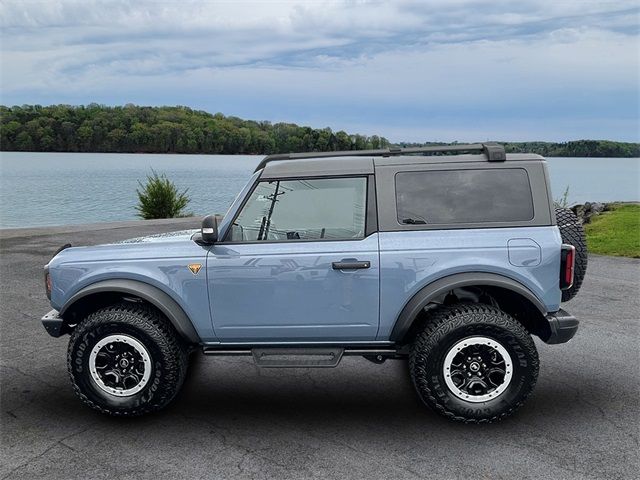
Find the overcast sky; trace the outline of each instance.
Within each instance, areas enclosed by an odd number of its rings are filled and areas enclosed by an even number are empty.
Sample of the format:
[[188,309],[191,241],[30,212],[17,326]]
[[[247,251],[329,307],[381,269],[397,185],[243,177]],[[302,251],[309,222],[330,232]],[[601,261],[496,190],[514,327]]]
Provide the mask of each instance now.
[[57,1],[4,0],[0,3],[1,49],[1,103],[7,105],[32,103],[180,105],[258,120],[284,121],[367,134],[381,134],[394,141],[565,140],[587,138],[639,141],[640,13],[637,1],[554,0],[484,1],[445,0],[429,1],[112,1]]

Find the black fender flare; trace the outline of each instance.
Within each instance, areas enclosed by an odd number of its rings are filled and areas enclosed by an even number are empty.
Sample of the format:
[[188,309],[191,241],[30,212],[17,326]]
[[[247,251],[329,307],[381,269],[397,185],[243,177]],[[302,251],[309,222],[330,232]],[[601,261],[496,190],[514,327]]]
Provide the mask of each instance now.
[[165,315],[180,335],[189,343],[200,343],[201,341],[191,321],[180,305],[165,292],[158,288],[142,281],[126,279],[110,279],[96,282],[85,287],[77,292],[64,304],[59,313],[61,317],[79,300],[90,295],[102,293],[122,293],[141,298],[153,305]]
[[435,298],[453,289],[468,286],[494,286],[510,290],[522,296],[531,302],[540,312],[544,317],[548,313],[544,304],[526,287],[519,282],[503,275],[483,272],[469,272],[450,275],[436,280],[419,290],[405,305],[397,318],[391,333],[390,340],[397,342],[402,341],[420,311]]

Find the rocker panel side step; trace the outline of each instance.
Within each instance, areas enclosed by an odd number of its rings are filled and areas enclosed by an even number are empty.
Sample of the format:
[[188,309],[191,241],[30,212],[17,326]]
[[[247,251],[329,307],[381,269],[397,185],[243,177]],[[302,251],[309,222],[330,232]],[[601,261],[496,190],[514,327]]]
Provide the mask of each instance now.
[[265,368],[307,368],[311,367],[316,368],[334,368],[339,364],[344,352],[344,348],[253,348],[252,352],[255,363],[259,366]]

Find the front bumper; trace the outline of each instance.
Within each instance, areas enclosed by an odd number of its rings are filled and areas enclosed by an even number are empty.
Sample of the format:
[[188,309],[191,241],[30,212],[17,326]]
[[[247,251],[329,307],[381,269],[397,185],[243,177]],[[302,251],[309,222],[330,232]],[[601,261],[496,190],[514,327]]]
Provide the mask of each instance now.
[[47,333],[53,337],[59,337],[64,333],[64,320],[59,315],[58,311],[54,309],[50,311],[42,317],[41,321]]
[[547,315],[547,319],[549,323],[551,334],[549,338],[545,340],[545,343],[550,344],[556,344],[565,343],[572,339],[577,331],[578,330],[579,322],[575,317],[562,309],[561,309],[556,312]]

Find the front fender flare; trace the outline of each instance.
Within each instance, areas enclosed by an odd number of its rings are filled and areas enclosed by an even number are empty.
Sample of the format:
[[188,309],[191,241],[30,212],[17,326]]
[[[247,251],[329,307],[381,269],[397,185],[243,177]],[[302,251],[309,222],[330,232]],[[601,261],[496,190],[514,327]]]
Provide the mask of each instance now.
[[123,293],[138,297],[148,302],[153,305],[165,315],[180,335],[186,340],[191,343],[200,343],[200,339],[192,323],[180,305],[166,293],[160,289],[149,284],[140,281],[127,279],[111,279],[97,282],[87,286],[78,291],[66,302],[60,310],[60,316],[64,317],[65,312],[79,300],[90,295],[102,293]]
[[391,333],[390,340],[398,342],[402,340],[411,327],[413,321],[424,307],[437,297],[453,289],[469,286],[492,286],[504,288],[519,294],[531,302],[540,312],[543,316],[547,314],[547,310],[544,304],[526,287],[517,281],[503,275],[481,272],[469,272],[447,276],[434,281],[421,289],[407,302],[396,320],[394,327]]

